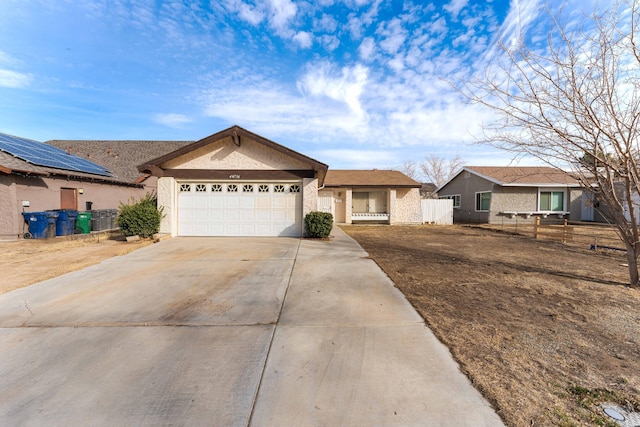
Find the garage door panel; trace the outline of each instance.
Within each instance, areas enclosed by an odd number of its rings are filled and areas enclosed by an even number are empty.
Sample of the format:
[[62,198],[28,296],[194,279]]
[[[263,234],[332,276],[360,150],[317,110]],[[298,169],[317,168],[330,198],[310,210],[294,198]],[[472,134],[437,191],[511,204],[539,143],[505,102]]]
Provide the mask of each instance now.
[[[291,236],[300,237],[302,230],[302,193],[289,192],[300,188],[300,183],[275,183],[261,184],[227,183],[194,183],[187,186],[183,183],[179,185],[178,202],[178,234],[182,236]],[[235,188],[239,191],[228,191]]]

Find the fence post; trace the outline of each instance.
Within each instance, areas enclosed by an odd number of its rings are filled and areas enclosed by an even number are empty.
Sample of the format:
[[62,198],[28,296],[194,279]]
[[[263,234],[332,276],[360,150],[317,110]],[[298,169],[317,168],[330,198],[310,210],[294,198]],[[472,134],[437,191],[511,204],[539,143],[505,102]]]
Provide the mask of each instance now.
[[540,217],[536,216],[535,218],[534,225],[534,238],[537,239],[538,239],[539,236],[538,236],[540,224]]

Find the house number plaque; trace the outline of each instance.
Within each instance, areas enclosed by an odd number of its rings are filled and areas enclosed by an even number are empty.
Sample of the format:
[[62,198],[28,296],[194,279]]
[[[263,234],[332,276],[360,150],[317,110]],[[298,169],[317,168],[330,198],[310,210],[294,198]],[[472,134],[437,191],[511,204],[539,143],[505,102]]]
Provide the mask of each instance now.
[[231,179],[239,179],[241,178],[240,174],[232,174],[228,177]]

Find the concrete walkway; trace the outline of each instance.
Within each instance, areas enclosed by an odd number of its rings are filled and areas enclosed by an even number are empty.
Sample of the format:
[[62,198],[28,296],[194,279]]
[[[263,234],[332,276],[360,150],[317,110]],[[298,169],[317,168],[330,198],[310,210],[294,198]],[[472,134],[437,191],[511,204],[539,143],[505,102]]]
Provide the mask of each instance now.
[[446,348],[439,343],[394,285],[355,242],[336,228],[330,241],[289,239],[179,238],[165,241],[85,269],[0,296],[0,425],[120,425],[311,426],[502,426],[500,419],[459,370]]

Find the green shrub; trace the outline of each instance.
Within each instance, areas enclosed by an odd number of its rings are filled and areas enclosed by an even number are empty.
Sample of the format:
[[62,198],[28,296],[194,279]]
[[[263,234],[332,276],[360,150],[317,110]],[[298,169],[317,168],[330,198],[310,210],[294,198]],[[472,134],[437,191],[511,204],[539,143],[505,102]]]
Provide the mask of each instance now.
[[308,237],[315,238],[324,238],[328,237],[332,229],[333,223],[333,216],[331,213],[321,212],[309,212],[305,217],[305,221],[306,229]]
[[134,199],[130,199],[128,204],[121,203],[116,221],[118,226],[125,236],[131,236],[138,235],[144,238],[150,237],[159,232],[161,219],[163,218],[163,208],[158,209],[157,204],[157,195],[149,193],[136,202]]

